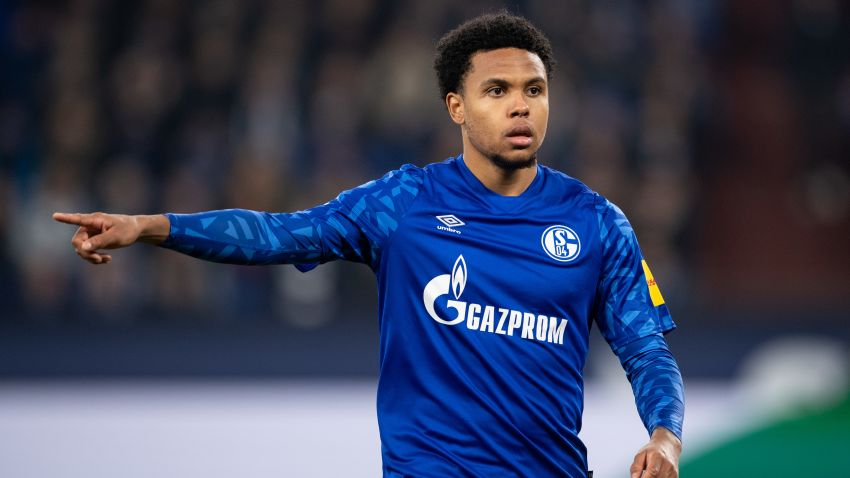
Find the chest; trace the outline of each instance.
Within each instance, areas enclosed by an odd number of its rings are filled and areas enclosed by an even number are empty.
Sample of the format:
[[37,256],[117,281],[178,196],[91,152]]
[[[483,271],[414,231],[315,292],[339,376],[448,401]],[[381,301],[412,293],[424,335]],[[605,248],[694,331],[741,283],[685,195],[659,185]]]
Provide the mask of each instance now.
[[396,232],[389,254],[390,266],[410,277],[412,281],[423,286],[439,275],[449,275],[453,295],[459,298],[459,291],[469,300],[477,300],[546,311],[562,308],[566,305],[586,309],[594,297],[599,270],[597,227],[585,211],[551,207],[536,208],[532,213],[500,214],[480,210],[469,204],[455,203],[450,206],[436,201],[424,201],[410,211]]

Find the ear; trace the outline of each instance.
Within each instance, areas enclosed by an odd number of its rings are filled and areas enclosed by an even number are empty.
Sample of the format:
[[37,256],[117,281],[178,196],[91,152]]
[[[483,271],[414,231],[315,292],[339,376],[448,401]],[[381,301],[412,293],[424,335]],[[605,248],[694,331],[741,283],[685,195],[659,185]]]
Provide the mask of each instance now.
[[452,92],[446,95],[445,102],[452,121],[461,126],[465,121],[464,106],[463,97],[458,93]]

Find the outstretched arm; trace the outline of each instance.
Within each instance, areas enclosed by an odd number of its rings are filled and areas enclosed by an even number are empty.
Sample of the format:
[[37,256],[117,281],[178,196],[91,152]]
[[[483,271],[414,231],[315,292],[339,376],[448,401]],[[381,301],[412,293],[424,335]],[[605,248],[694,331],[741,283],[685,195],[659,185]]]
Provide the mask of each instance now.
[[151,216],[133,216],[101,213],[83,214],[55,213],[54,220],[80,226],[72,239],[72,244],[80,257],[94,264],[105,264],[113,258],[102,250],[129,246],[139,241],[161,246],[198,258],[215,262],[239,264],[260,264],[283,263],[300,264],[321,262],[339,258],[368,263],[373,259],[371,242],[357,224],[344,213],[338,199],[306,211],[292,213],[271,213],[237,209],[220,210],[189,214],[170,214]]
[[100,213],[78,214],[55,213],[54,220],[80,226],[72,240],[73,247],[83,259],[95,264],[109,263],[112,258],[101,250],[128,246],[137,242],[147,242],[210,261],[241,264],[295,264],[303,271],[318,263],[336,259],[344,259],[368,264],[374,268],[378,263],[382,246],[394,231],[418,194],[424,178],[424,171],[410,164],[379,179],[342,193],[336,198],[320,206],[292,213],[273,213],[236,209],[231,209],[188,214],[170,214],[150,216],[130,216]]

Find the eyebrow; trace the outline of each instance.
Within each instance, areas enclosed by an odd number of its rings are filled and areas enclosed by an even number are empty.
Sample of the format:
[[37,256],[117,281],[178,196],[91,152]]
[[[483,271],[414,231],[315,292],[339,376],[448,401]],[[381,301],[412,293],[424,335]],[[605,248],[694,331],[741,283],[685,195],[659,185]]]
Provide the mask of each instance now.
[[[500,78],[488,78],[480,83],[481,87],[493,85],[505,88],[511,85],[510,81]],[[536,76],[526,81],[524,85],[539,84],[545,84],[546,82],[544,78],[540,76]]]

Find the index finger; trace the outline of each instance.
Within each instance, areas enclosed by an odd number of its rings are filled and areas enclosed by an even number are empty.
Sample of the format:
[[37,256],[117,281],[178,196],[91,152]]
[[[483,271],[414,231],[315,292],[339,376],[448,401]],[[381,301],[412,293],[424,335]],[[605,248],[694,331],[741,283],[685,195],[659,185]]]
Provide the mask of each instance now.
[[97,225],[91,214],[69,213],[65,213],[55,212],[52,217],[55,220],[63,223],[81,226],[92,226],[96,227]]

